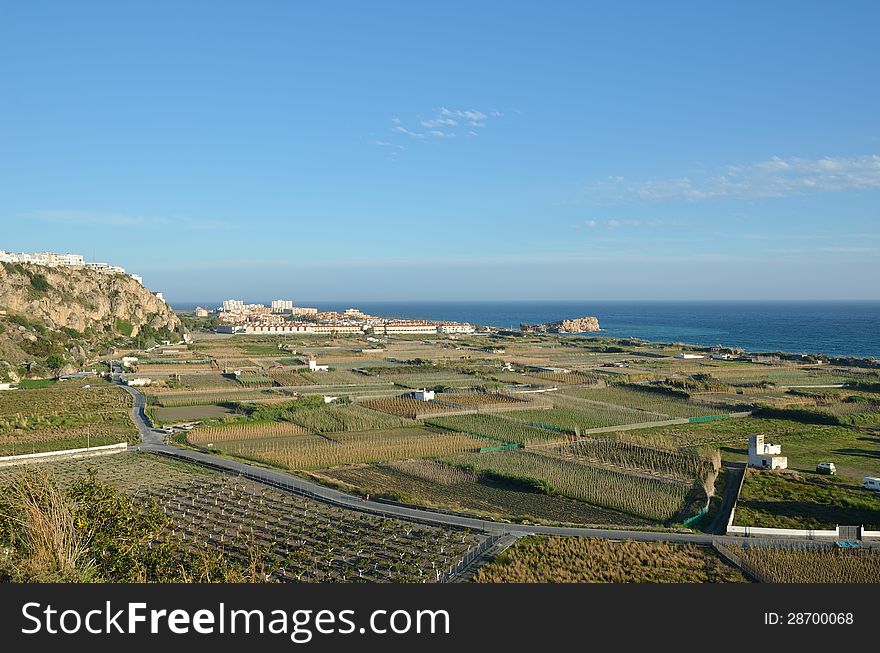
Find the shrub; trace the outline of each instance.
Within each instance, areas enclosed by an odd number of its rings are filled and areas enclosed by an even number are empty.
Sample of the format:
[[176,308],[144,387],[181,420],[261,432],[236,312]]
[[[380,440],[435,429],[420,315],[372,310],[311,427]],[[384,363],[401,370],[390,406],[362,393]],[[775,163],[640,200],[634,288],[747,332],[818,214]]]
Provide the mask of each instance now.
[[121,319],[117,319],[114,326],[115,326],[116,331],[126,337],[130,337],[133,331],[133,326],[131,322],[127,320]]
[[37,291],[43,293],[49,290],[51,286],[45,276],[41,274],[37,273],[32,276],[30,282],[32,287]]

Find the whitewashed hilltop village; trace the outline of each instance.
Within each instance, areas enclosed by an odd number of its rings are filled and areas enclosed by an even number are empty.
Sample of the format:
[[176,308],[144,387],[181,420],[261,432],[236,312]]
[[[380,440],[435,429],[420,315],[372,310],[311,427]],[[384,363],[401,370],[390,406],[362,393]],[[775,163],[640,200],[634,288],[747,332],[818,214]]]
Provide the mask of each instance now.
[[[47,252],[27,253],[22,252],[18,253],[0,250],[0,263],[16,263],[38,265],[55,268],[60,267],[76,267],[90,269],[108,273],[126,274],[130,277],[143,285],[143,280],[141,276],[127,273],[123,267],[101,262],[86,262],[83,256],[79,254],[69,253],[64,254]],[[160,292],[157,296],[162,299]]]

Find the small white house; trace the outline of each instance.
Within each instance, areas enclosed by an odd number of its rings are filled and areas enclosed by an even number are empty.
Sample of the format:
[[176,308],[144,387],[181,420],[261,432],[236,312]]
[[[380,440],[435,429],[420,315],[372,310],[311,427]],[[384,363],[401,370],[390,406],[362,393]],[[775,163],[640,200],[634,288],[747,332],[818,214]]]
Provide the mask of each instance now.
[[150,378],[132,378],[126,380],[126,385],[134,387],[140,387],[147,386],[151,385],[152,381]]
[[10,383],[0,383],[0,391],[5,390],[11,390],[12,388],[12,384]]
[[123,367],[130,368],[135,362],[137,364],[138,358],[134,356],[124,356],[121,360]]
[[420,389],[413,392],[413,397],[417,400],[426,401],[431,401],[435,399],[435,391],[431,390],[424,389]]
[[319,365],[315,359],[308,359],[308,367],[310,371],[319,372],[325,372],[329,371],[329,365]]
[[323,400],[325,404],[330,404],[334,403],[338,401],[339,397],[333,396],[323,396]]
[[781,445],[775,444],[764,444],[764,434],[749,434],[748,466],[763,469],[787,469],[787,457],[781,455]]
[[675,356],[680,359],[704,359],[706,355],[691,353],[681,352]]

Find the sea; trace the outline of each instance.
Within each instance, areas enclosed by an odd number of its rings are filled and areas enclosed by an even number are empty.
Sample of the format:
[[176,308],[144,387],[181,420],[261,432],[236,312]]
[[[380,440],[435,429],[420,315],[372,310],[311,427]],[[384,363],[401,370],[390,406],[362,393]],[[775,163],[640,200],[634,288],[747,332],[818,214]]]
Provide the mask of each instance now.
[[[837,301],[468,301],[352,302],[314,302],[298,301],[297,305],[314,306],[322,310],[342,310],[353,307],[370,314],[393,317],[459,321],[496,327],[518,329],[520,323],[538,324],[566,318],[596,316],[602,330],[596,335],[610,337],[634,337],[657,342],[679,342],[707,346],[720,345],[758,352],[822,353],[831,356],[880,357],[880,301]],[[213,308],[220,304],[216,301],[198,304],[185,302],[172,304],[177,310],[191,310],[197,305]]]

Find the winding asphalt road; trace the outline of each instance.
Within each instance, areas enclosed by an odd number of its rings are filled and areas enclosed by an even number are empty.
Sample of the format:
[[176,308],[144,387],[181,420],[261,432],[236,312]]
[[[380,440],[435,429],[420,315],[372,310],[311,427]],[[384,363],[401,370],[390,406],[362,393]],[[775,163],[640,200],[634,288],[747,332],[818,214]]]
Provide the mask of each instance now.
[[239,474],[260,482],[308,496],[314,499],[349,509],[411,520],[432,525],[462,527],[499,535],[521,535],[532,534],[591,537],[619,540],[654,541],[707,544],[717,541],[724,543],[742,542],[742,538],[696,533],[608,529],[517,524],[480,519],[394,504],[373,501],[345,493],[284,472],[269,469],[202,452],[175,446],[165,441],[165,434],[151,427],[145,413],[146,401],[144,395],[135,389],[119,383],[135,399],[131,414],[143,441],[136,449],[181,460],[189,461],[228,473]]

